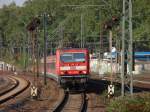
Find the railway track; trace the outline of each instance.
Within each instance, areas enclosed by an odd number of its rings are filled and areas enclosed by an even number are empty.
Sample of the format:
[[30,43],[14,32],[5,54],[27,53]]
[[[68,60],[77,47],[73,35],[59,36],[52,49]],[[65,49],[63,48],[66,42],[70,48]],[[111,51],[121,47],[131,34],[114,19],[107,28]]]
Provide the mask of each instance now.
[[0,91],[1,89],[2,88],[9,83],[8,79],[4,77],[1,77],[0,75]]
[[[6,94],[8,93],[17,87],[19,83],[18,80],[15,79],[11,77],[8,77],[9,81],[8,85],[7,85],[2,88],[1,87],[0,97],[1,97]],[[1,100],[0,99],[0,101],[1,101]]]
[[5,90],[6,91],[1,92],[0,97],[0,104],[2,104],[11,99],[20,94],[29,87],[30,83],[30,82],[24,79],[18,77],[12,76],[8,78],[11,78],[9,79],[13,81],[13,86],[12,84],[10,88]]
[[70,94],[67,92],[63,94],[65,95],[64,96],[60,103],[59,103],[53,111],[54,112],[86,112],[87,104],[86,97],[86,93],[74,94]]
[[0,94],[2,94],[2,92],[3,92],[10,87],[11,84],[12,86],[12,81],[7,77],[2,77],[2,79],[0,81],[1,82],[0,87]]

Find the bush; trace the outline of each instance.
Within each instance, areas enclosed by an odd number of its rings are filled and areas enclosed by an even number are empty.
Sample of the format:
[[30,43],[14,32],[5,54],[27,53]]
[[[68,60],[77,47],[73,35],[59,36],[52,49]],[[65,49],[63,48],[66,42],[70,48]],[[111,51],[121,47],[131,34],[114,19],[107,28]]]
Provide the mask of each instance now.
[[107,109],[106,107],[107,112],[150,112],[150,93],[142,93],[138,94],[135,94],[132,99],[131,96],[121,97],[114,99],[113,98],[109,104],[108,103]]

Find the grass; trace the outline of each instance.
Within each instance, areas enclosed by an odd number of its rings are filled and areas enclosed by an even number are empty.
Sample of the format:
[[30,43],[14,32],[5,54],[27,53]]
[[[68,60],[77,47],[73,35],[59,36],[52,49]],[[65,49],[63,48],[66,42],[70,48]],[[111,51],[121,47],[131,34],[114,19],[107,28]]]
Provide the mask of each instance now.
[[106,109],[107,111],[108,112],[150,112],[150,93],[141,93],[139,94],[134,94],[134,95],[132,98],[129,94],[128,96],[115,98],[111,100]]

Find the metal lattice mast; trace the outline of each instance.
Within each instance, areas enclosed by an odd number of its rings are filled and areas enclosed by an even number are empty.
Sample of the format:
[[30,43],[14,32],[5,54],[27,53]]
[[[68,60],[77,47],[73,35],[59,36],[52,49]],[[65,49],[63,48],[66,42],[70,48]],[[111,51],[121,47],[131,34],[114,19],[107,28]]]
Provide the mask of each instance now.
[[84,45],[85,43],[83,39],[84,38],[83,35],[84,37],[83,32],[83,14],[81,14],[81,26],[80,30],[81,36],[81,40],[79,41],[81,41],[80,45],[81,43],[80,47],[83,48],[84,48]]
[[[132,0],[123,0],[123,10],[122,25],[122,69],[121,73],[122,87],[122,96],[124,96],[124,89],[125,77],[124,79],[125,75],[129,74],[127,75],[129,75],[129,79],[126,79],[129,81],[130,85],[130,93],[132,96],[133,92],[133,81],[132,66],[133,64],[132,53],[133,55],[132,50],[133,52],[132,48],[133,50],[132,45],[133,44],[132,40],[133,42],[132,37]],[[128,64],[129,70],[128,72],[125,72],[126,67],[124,62],[126,62]],[[125,59],[125,54],[127,54],[127,59]]]
[[0,53],[0,60],[2,60],[2,49],[3,43],[2,34],[2,30],[0,28],[0,50],[1,48]]

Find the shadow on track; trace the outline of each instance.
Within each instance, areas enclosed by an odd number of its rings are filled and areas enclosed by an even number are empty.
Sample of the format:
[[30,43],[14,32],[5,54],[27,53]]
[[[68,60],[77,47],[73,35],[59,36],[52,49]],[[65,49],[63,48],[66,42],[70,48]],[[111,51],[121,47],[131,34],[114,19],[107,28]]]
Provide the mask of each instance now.
[[86,92],[89,93],[93,93],[100,94],[104,92],[106,89],[107,91],[107,87],[109,83],[108,81],[101,80],[93,79],[89,79],[87,86]]

